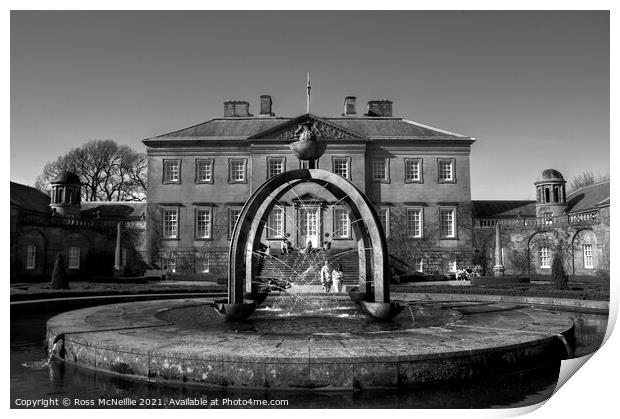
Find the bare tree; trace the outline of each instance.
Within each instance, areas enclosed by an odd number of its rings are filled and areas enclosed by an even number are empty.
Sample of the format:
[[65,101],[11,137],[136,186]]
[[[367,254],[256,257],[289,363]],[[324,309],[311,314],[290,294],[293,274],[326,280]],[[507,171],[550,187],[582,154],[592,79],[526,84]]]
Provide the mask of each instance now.
[[610,179],[609,173],[605,174],[595,174],[591,171],[586,171],[573,177],[568,186],[568,193],[574,192],[576,190],[582,187]]
[[143,201],[146,197],[147,159],[145,154],[137,152],[125,145],[119,145],[111,140],[92,140],[80,147],[72,149],[66,154],[58,157],[56,161],[47,163],[35,183],[35,188],[49,193],[51,183],[61,172],[72,171],[80,177],[82,184],[82,199],[88,201]]

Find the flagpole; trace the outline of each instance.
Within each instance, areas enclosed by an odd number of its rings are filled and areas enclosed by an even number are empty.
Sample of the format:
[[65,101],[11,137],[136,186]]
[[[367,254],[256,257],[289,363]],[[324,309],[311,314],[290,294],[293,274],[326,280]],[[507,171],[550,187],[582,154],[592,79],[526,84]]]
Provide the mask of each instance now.
[[308,71],[307,76],[307,113],[310,113],[310,92],[311,88],[310,83],[310,76]]

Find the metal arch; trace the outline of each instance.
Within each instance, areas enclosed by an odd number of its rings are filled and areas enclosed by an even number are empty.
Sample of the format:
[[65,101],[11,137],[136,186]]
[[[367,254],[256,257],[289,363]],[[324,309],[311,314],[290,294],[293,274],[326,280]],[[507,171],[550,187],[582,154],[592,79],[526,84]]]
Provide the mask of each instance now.
[[[271,178],[261,185],[250,197],[242,209],[233,231],[229,251],[228,301],[235,304],[243,302],[244,282],[251,284],[253,259],[247,250],[250,245],[253,249],[268,215],[276,200],[299,183],[310,182],[322,185],[338,199],[343,199],[354,217],[362,222],[353,223],[358,249],[364,252],[364,261],[360,260],[360,273],[366,273],[369,265],[369,249],[372,249],[374,297],[376,302],[389,302],[389,277],[387,243],[381,228],[379,219],[370,201],[355,185],[338,175],[321,169],[300,169],[286,172]],[[360,291],[366,287],[365,275],[360,275]]]

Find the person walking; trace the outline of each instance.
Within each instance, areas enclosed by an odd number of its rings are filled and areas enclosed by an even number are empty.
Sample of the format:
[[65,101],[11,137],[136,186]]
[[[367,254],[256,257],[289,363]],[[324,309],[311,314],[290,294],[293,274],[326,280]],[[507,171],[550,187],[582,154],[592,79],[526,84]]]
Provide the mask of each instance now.
[[337,264],[335,269],[332,272],[331,278],[333,282],[333,287],[336,293],[342,292],[341,291],[342,287],[342,283],[344,276],[344,274],[342,270],[342,266],[339,264]]
[[324,292],[328,294],[330,291],[332,283],[331,278],[331,274],[329,269],[329,265],[327,260],[326,259],[323,266],[321,269],[320,273],[321,281],[323,288]]

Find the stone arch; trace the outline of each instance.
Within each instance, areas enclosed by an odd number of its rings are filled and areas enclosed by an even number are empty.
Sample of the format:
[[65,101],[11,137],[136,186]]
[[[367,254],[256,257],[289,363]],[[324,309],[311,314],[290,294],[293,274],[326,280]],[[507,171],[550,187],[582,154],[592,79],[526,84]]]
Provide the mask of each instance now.
[[233,303],[242,303],[244,291],[251,290],[254,260],[251,254],[257,245],[267,218],[276,201],[296,185],[306,182],[312,182],[322,186],[349,209],[354,236],[356,240],[360,257],[360,292],[366,292],[367,276],[372,275],[372,283],[374,287],[374,297],[376,302],[389,302],[389,282],[387,244],[376,211],[367,197],[349,181],[336,174],[320,169],[300,169],[286,172],[271,178],[258,188],[248,200],[242,209],[231,238],[229,253],[228,302]]
[[16,251],[20,266],[20,271],[26,271],[26,262],[28,245],[32,245],[36,246],[35,261],[35,268],[29,271],[33,274],[38,275],[46,274],[47,260],[48,239],[43,231],[36,228],[27,228],[22,231],[17,240],[17,247]]
[[[601,256],[598,250],[598,239],[594,230],[588,227],[584,227],[575,231],[575,232],[571,238],[571,260],[572,274],[575,275],[579,267],[578,260],[582,260],[580,268],[585,272],[583,249],[583,244],[590,244],[593,246],[592,250],[592,255],[595,268],[596,267]],[[583,236],[583,243],[578,243]],[[592,272],[595,270],[592,267]]]
[[528,273],[532,272],[532,264],[536,273],[539,269],[538,262],[538,248],[543,244],[553,250],[559,239],[557,231],[553,230],[541,230],[534,233],[528,238],[527,245]]
[[82,232],[77,231],[68,233],[65,237],[62,250],[66,270],[73,269],[69,267],[70,249],[72,247],[79,247],[79,268],[75,269],[76,271],[81,272],[85,271],[87,263],[86,262],[89,254],[93,249],[93,245],[92,238]]

